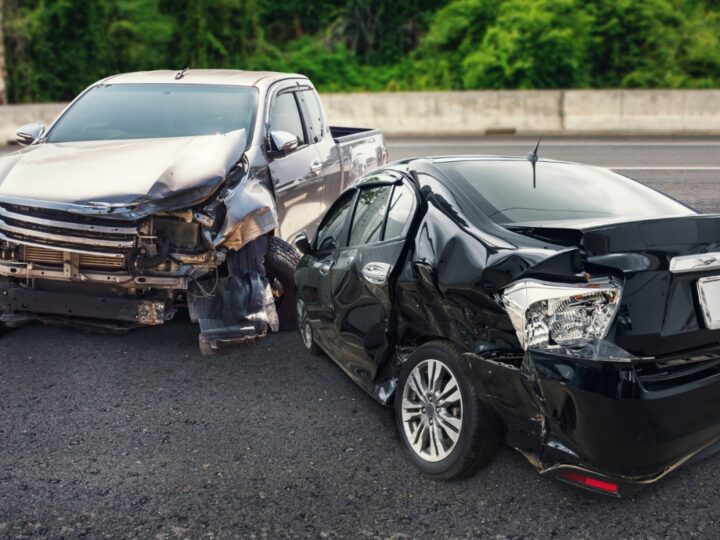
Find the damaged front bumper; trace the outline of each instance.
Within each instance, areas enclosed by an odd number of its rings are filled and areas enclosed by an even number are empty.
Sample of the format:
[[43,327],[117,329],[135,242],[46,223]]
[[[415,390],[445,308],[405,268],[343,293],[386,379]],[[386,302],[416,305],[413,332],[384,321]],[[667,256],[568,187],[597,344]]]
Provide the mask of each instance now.
[[179,307],[187,307],[193,321],[199,323],[201,352],[211,353],[224,346],[241,343],[279,329],[272,288],[263,266],[268,236],[278,225],[272,197],[260,182],[245,179],[231,192],[221,194],[203,208],[164,212],[131,221],[75,213],[69,210],[0,203],[0,326],[18,326],[30,320],[114,331],[160,324],[172,318]]
[[627,495],[662,478],[683,464],[720,450],[720,349],[668,360],[586,359],[547,351],[531,350],[521,358],[491,357],[465,354],[466,367],[483,401],[491,407],[508,444],[520,450],[542,474],[597,492],[614,496]]

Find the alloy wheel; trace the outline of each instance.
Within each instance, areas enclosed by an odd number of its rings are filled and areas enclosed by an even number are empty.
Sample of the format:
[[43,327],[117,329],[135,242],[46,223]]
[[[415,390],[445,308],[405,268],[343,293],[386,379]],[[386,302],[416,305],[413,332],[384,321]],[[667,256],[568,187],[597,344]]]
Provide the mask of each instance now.
[[422,459],[431,462],[437,462],[446,458],[456,447],[462,430],[463,410],[462,396],[456,378],[447,366],[439,360],[429,359],[420,363],[411,371],[403,388],[401,410],[405,434],[414,452]]

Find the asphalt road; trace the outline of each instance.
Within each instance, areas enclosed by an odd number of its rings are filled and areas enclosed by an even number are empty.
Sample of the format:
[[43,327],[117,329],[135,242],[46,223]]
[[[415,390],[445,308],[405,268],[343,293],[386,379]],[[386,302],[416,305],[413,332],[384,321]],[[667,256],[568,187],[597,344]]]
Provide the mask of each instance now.
[[[294,333],[281,333],[223,356],[207,359],[198,354],[195,328],[183,318],[162,327],[140,330],[125,336],[88,335],[73,330],[30,325],[7,334],[0,342],[0,537],[274,538],[278,537],[365,538],[444,537],[717,538],[720,532],[720,455],[684,468],[629,500],[602,499],[539,477],[520,454],[503,447],[492,464],[467,481],[446,483],[427,480],[406,459],[395,432],[391,412],[372,401],[327,359],[308,356]],[[720,211],[720,140],[547,140],[541,146],[540,155],[615,167],[706,211]],[[475,141],[390,141],[391,158],[428,154],[472,153],[525,155],[535,143],[528,139],[486,139]]]

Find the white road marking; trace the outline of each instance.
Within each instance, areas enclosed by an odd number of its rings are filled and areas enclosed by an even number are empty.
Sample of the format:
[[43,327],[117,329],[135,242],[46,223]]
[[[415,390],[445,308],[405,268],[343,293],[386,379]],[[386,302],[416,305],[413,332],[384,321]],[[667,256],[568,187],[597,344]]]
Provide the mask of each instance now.
[[[720,146],[720,140],[715,141],[691,141],[685,142],[669,141],[665,142],[659,141],[619,141],[575,142],[545,141],[541,142],[541,147],[715,147]],[[388,146],[397,148],[460,147],[520,147],[525,148],[528,144],[532,144],[532,138],[526,141],[516,142],[468,141],[463,140],[451,141],[393,141],[392,137],[387,137]]]
[[598,166],[605,168],[619,170],[632,170],[663,171],[665,170],[670,171],[720,171],[720,166]]

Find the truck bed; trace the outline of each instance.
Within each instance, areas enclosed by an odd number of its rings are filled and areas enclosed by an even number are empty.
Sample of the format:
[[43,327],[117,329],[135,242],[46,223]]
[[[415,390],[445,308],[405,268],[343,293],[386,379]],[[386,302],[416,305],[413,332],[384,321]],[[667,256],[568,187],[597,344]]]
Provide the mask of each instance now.
[[355,141],[369,136],[381,134],[381,130],[365,128],[347,127],[330,126],[331,134],[336,143],[341,144]]
[[331,127],[330,130],[336,145],[342,170],[342,174],[340,186],[340,191],[344,190],[367,172],[371,171],[387,163],[387,153],[383,134],[381,130],[364,128],[342,127]]

